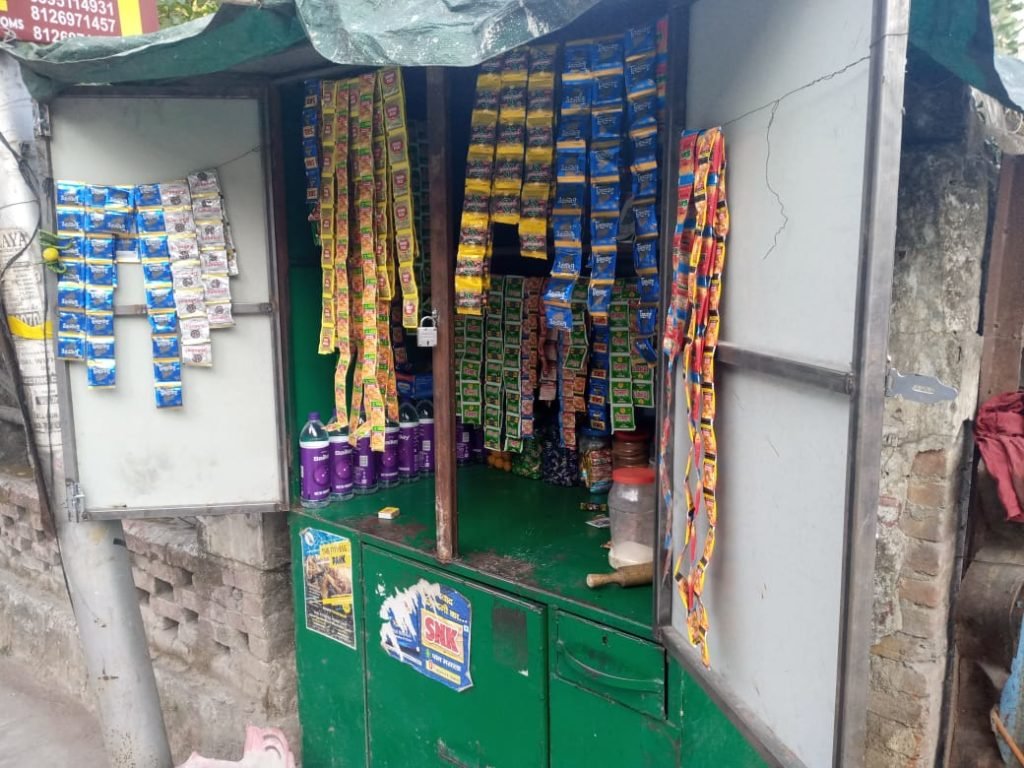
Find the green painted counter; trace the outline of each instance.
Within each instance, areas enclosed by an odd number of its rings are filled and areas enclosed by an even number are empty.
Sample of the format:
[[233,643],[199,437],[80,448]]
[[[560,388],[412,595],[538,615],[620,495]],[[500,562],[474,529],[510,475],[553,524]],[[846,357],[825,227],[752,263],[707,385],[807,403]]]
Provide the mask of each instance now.
[[[458,469],[460,559],[444,567],[448,571],[649,639],[652,639],[653,591],[650,586],[623,589],[615,585],[592,591],[585,584],[586,573],[608,571],[607,549],[600,546],[609,540],[609,532],[585,524],[597,513],[581,511],[578,504],[591,498],[583,489],[561,488],[478,465]],[[314,520],[320,520],[360,533],[363,540],[425,564],[435,564],[434,481],[422,480],[313,510],[298,508],[294,511]],[[402,514],[394,521],[379,520],[375,514],[383,506],[398,506]]]

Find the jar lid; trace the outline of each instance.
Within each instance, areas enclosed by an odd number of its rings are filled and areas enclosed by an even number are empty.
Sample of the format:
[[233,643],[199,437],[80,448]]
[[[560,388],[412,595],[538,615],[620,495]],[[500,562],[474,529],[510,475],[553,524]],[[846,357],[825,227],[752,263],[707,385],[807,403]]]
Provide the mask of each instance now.
[[636,430],[634,431],[616,431],[614,434],[614,439],[626,442],[641,442],[649,439],[649,433],[642,430]]
[[655,479],[655,473],[653,469],[648,467],[632,467],[613,470],[613,482],[634,485],[643,485],[652,484]]

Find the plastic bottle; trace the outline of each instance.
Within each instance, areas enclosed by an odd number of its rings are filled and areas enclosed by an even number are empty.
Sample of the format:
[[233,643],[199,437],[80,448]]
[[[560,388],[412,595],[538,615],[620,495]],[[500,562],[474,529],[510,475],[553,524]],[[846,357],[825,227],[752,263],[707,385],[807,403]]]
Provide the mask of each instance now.
[[375,492],[378,488],[377,466],[378,462],[378,455],[372,451],[370,437],[366,435],[357,439],[355,448],[353,477],[354,483],[354,494],[359,495],[365,495]]
[[419,425],[418,414],[415,406],[412,402],[406,401],[401,405],[399,414],[398,470],[400,482],[411,482],[419,479]]
[[416,406],[419,417],[420,435],[420,470],[422,474],[433,475],[435,471],[434,418],[434,410],[431,400],[422,400]]
[[331,498],[337,500],[348,500],[354,495],[353,470],[354,452],[349,440],[348,428],[337,423],[337,413],[335,412],[332,422],[336,428],[328,431],[331,453]]
[[331,455],[329,437],[324,425],[320,422],[318,412],[311,412],[299,435],[300,471],[300,503],[305,508],[322,508],[328,504],[331,490],[331,480],[330,463]]
[[465,465],[469,463],[471,459],[471,446],[470,427],[462,423],[458,418],[456,421],[456,461],[459,466]]
[[483,427],[477,426],[470,427],[471,432],[470,439],[471,462],[475,463],[484,463],[485,459],[484,438]]
[[397,486],[400,482],[398,466],[399,460],[399,445],[400,427],[398,423],[390,420],[385,425],[385,441],[384,450],[379,459],[379,471],[378,476],[380,488]]

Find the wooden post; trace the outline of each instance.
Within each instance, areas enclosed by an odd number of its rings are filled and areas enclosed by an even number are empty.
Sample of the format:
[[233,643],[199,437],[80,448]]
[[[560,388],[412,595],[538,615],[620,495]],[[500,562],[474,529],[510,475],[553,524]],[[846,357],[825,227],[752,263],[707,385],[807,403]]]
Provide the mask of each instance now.
[[444,67],[429,67],[427,71],[427,111],[429,163],[428,188],[430,196],[431,289],[433,309],[437,312],[438,339],[433,354],[433,396],[435,427],[435,456],[436,464],[435,487],[436,538],[437,559],[442,562],[449,562],[458,556],[458,530],[455,445],[455,390],[453,332],[454,328],[453,237],[452,232],[448,105],[448,80]]
[[1024,336],[1024,219],[1020,212],[1024,207],[1024,159],[1004,154],[997,200],[986,283],[983,290],[984,320],[979,392],[979,404],[997,394],[1015,391],[1022,383]]

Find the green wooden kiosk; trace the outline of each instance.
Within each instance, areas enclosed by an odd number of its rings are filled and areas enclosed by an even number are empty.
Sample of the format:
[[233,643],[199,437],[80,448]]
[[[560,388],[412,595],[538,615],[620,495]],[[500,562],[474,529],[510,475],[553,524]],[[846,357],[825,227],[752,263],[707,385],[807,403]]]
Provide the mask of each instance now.
[[[430,157],[432,306],[439,314],[440,339],[432,360],[437,453],[437,475],[312,510],[293,505],[291,520],[299,693],[305,766],[451,766],[510,768],[640,768],[763,765],[762,758],[655,638],[653,587],[589,589],[586,574],[608,571],[608,530],[586,525],[595,515],[579,505],[591,498],[584,488],[561,488],[480,466],[455,467],[451,347],[453,246],[460,206],[453,204],[462,188],[475,70],[405,70],[408,111],[426,119]],[[289,231],[292,365],[296,425],[331,402],[332,360],[316,356],[320,286],[319,255],[305,238],[309,228],[290,205]],[[433,657],[424,622],[422,645],[413,641],[399,651],[384,642],[396,599],[415,599],[416,590],[439,588],[464,599],[465,645],[457,650],[465,665],[447,685],[429,672]],[[643,3],[628,23],[600,8],[549,37],[558,42],[619,31],[667,12],[661,3]],[[332,561],[353,588],[339,623],[337,610],[325,619],[321,564]],[[302,184],[296,125],[285,123],[283,137],[289,191]],[[542,271],[525,260],[497,254],[497,269]],[[300,93],[284,93],[282,114],[296,116]],[[670,152],[660,153],[668,190],[675,182]],[[673,195],[663,194],[662,220],[672,222]],[[684,50],[685,20],[676,12],[678,49]],[[399,507],[397,520],[377,519],[384,506]],[[679,70],[670,87],[681,87]]]
[[[138,184],[224,163],[232,227],[246,236],[236,317],[247,332],[225,334],[214,375],[194,371],[188,385],[224,420],[203,424],[200,409],[185,407],[175,415],[192,441],[180,450],[205,482],[185,483],[173,472],[138,487],[109,471],[144,450],[157,462],[164,442],[141,446],[137,433],[171,438],[162,415],[126,386],[97,398],[62,366],[68,398],[65,452],[67,478],[82,485],[81,519],[287,512],[291,528],[303,765],[311,767],[622,768],[862,765],[866,741],[875,541],[909,6],[904,0],[395,0],[267,0],[259,4],[225,3],[214,17],[142,37],[15,48],[33,96],[51,103],[56,178],[108,178]],[[686,640],[685,609],[664,564],[681,554],[680,536],[667,554],[658,545],[654,587],[587,589],[585,576],[608,568],[605,532],[587,525],[584,490],[559,488],[478,466],[456,467],[453,341],[453,271],[476,63],[519,45],[611,35],[666,15],[669,31],[664,136],[722,125],[728,146],[731,227],[718,352],[719,545],[704,598],[711,618],[711,668],[705,668]],[[317,353],[322,275],[307,210],[302,148],[303,80],[347,78],[392,63],[404,67],[408,113],[426,126],[430,204],[431,308],[438,313],[438,344],[431,354],[437,452],[435,476],[312,511],[298,505],[294,441],[308,412],[331,410],[334,359]],[[672,151],[661,150],[661,283],[667,286],[677,175]],[[410,613],[425,591],[436,597],[419,649],[407,641]],[[548,265],[507,259],[495,248],[495,273],[543,275]],[[918,28],[918,40],[956,52],[961,40],[940,36],[934,19]],[[235,437],[231,468],[212,472],[209,447]],[[118,376],[150,394],[150,367],[126,363]],[[125,305],[123,329],[143,334],[143,305]],[[660,506],[658,526],[682,530],[684,510]],[[88,426],[88,416],[131,432],[123,441]],[[687,429],[675,427],[672,454],[685,456]],[[385,505],[401,509],[395,520],[377,518]],[[134,121],[152,135],[139,144]],[[688,415],[676,399],[676,424]]]

